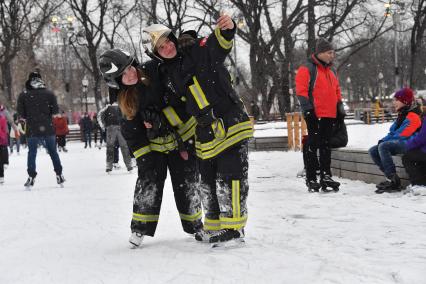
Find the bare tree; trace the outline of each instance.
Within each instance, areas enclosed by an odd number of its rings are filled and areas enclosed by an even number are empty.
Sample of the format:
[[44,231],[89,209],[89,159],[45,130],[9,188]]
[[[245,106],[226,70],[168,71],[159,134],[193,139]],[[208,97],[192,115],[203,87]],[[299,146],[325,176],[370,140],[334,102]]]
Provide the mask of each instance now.
[[86,0],[65,0],[70,6],[76,18],[82,27],[82,29],[76,36],[85,39],[85,53],[82,53],[82,50],[74,43],[78,43],[78,39],[74,41],[71,41],[72,46],[77,56],[86,70],[89,72],[93,80],[94,85],[93,90],[95,97],[96,108],[99,111],[101,107],[102,98],[101,93],[101,83],[102,77],[98,67],[98,62],[97,53],[103,41],[104,37],[105,21],[107,16],[108,4],[112,1],[108,0],[98,0],[94,1]]
[[409,74],[410,86],[415,89],[417,82],[417,78],[416,74],[419,74],[416,71],[418,52],[421,48],[424,43],[424,36],[426,28],[426,0],[418,0],[416,1],[412,1],[411,7],[411,11],[414,15],[414,21],[413,26],[411,31],[410,48],[411,53],[410,56],[410,67]]
[[[13,92],[12,61],[17,55],[19,51],[26,47],[32,47],[37,38],[41,33],[44,27],[48,22],[50,17],[62,2],[56,2],[48,0],[42,1],[16,0],[0,1],[0,68],[2,76],[2,80],[0,85],[4,97],[11,103],[13,99]],[[34,60],[34,56],[30,59]]]

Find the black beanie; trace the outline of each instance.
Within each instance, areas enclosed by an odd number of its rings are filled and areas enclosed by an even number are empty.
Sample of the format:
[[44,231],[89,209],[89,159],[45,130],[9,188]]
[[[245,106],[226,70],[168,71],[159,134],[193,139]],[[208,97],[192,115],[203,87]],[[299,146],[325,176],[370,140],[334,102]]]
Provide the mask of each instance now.
[[328,51],[333,50],[335,49],[333,45],[329,41],[324,38],[320,37],[322,38],[318,38],[316,42],[315,54],[316,54]]

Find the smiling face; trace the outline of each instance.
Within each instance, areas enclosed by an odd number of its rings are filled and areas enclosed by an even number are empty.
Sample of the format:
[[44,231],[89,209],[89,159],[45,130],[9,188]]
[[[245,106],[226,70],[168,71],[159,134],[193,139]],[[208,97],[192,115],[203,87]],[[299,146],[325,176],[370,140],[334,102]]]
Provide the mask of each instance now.
[[138,76],[136,68],[134,66],[130,66],[126,68],[122,75],[122,83],[125,85],[135,85],[138,81]]
[[168,59],[174,58],[177,54],[176,46],[175,46],[174,42],[168,39],[168,38],[156,48],[159,55],[163,58]]
[[393,105],[396,111],[398,111],[405,106],[405,104],[395,98],[394,97],[393,104]]

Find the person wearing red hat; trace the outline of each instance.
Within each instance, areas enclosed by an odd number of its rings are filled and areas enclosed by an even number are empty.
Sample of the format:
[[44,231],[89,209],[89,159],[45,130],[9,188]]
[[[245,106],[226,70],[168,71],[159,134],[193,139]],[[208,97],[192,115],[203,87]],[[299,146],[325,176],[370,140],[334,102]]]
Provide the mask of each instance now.
[[375,163],[385,175],[386,180],[378,184],[375,192],[379,194],[386,192],[394,192],[402,190],[400,179],[396,173],[396,169],[391,155],[404,154],[406,151],[406,142],[421,128],[421,111],[417,104],[414,103],[414,96],[413,91],[409,88],[403,88],[395,93],[394,97],[393,104],[398,114],[397,120],[393,123],[388,134],[377,142],[379,143],[369,149],[369,154]]

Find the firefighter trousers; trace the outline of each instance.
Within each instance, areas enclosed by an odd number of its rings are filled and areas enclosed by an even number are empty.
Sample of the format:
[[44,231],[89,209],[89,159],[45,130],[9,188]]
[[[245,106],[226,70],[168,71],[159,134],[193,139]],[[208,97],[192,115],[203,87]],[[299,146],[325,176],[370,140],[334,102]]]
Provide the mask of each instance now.
[[169,169],[176,204],[180,217],[183,229],[186,233],[193,234],[202,228],[202,217],[201,202],[198,187],[198,174],[196,170],[196,161],[194,155],[189,155],[189,159],[185,161],[180,156],[179,151],[173,151],[167,154],[156,152],[152,152],[154,163],[152,169],[144,173],[140,173],[136,183],[133,206],[133,217],[131,223],[131,228],[132,232],[138,232],[144,235],[154,236],[156,228],[158,223],[162,200],[164,186],[167,175],[167,169]]
[[204,230],[236,229],[240,229],[245,226],[247,219],[247,200],[249,187],[248,182],[248,143],[245,139],[243,142],[211,159],[205,160],[199,160],[198,164],[201,178],[201,196],[203,207],[205,213],[204,226]]

